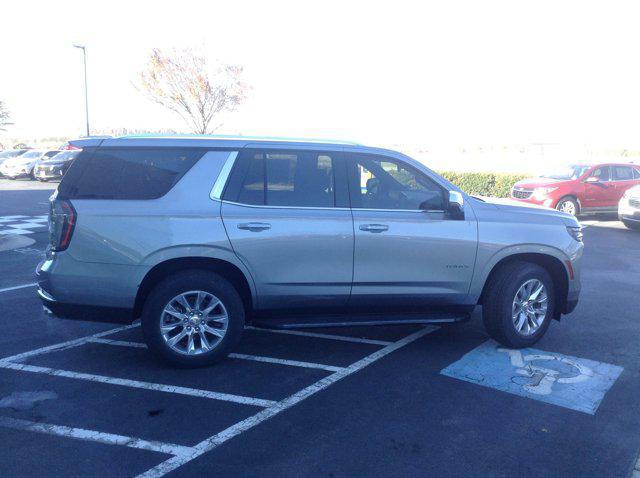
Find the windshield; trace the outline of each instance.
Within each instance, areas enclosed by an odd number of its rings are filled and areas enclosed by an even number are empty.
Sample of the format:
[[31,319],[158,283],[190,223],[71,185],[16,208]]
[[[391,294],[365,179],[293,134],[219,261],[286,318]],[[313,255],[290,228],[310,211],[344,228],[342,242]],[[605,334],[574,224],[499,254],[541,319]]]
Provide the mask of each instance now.
[[73,159],[79,152],[79,150],[66,150],[68,151],[63,151],[56,154],[52,157],[47,159],[47,161],[63,161]]
[[21,154],[22,154],[23,150],[12,150],[8,151],[0,152],[0,158],[11,158],[16,157]]
[[542,177],[547,178],[559,180],[573,180],[578,178],[587,171],[589,167],[584,165],[570,165],[558,169],[548,174],[543,174]]
[[29,151],[20,156],[22,158],[28,159],[37,158],[41,156],[43,154],[39,151]]

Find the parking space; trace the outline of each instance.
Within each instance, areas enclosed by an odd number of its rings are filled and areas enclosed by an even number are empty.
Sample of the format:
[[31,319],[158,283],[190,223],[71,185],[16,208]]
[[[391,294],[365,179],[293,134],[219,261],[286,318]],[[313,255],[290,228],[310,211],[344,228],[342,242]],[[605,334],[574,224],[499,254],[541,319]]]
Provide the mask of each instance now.
[[[0,252],[0,388],[0,476],[162,476],[166,474],[241,476],[576,476],[633,476],[640,444],[640,366],[637,291],[640,286],[640,236],[609,221],[596,222],[585,230],[584,289],[577,311],[554,324],[535,349],[514,352],[502,349],[487,339],[477,312],[470,323],[438,328],[416,326],[280,331],[249,328],[232,356],[213,367],[191,370],[167,367],[154,360],[146,350],[138,323],[128,327],[46,319],[34,294],[32,271],[46,242],[46,232],[33,231],[32,255],[13,248]],[[1,191],[0,216],[36,216],[46,214],[45,191],[27,191],[31,198]]]
[[[238,351],[222,364],[210,368],[208,374],[198,370],[169,369],[152,360],[140,338],[140,328],[134,324],[31,350],[3,358],[0,363],[10,389],[0,391],[6,398],[4,408],[14,410],[10,415],[0,414],[0,427],[67,438],[144,450],[171,457],[146,471],[146,476],[160,476],[215,448],[225,442],[412,342],[437,329],[431,326],[421,327],[394,341],[304,332],[287,333],[249,328]],[[26,392],[26,396],[10,391],[24,380],[20,374],[36,374],[44,376],[47,392]],[[163,415],[140,428],[126,418],[135,411],[119,404],[135,402],[139,414],[151,417]],[[286,349],[294,351],[315,350],[314,356],[325,362],[311,362],[281,357]],[[85,406],[65,408],[59,406],[80,391]],[[32,420],[30,410],[35,404],[49,421]],[[275,354],[267,355],[269,351],[261,337],[270,336],[269,344]],[[94,411],[97,405],[102,413],[96,421]],[[87,421],[100,428],[86,429]],[[214,419],[198,420],[203,415]],[[260,355],[245,352],[259,350]],[[117,389],[114,393],[104,387]]]

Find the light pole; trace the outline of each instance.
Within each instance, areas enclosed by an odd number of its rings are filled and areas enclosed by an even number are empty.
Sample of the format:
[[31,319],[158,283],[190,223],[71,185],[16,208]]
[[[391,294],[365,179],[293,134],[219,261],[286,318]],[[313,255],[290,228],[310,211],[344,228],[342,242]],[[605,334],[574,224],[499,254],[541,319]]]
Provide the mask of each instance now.
[[86,57],[86,47],[83,45],[76,45],[72,45],[76,48],[82,49],[83,53],[84,67],[84,72],[85,94],[85,102],[86,124],[86,137],[90,136],[89,121],[88,98],[87,76]]

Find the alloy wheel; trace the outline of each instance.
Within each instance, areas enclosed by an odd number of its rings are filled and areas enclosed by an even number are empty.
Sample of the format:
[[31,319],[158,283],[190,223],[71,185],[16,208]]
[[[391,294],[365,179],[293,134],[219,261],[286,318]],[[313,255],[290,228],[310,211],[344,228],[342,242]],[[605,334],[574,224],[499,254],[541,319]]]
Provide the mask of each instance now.
[[558,206],[558,210],[572,215],[573,216],[577,215],[576,214],[576,208],[575,204],[571,201],[562,201]]
[[160,322],[160,330],[165,343],[175,352],[185,355],[196,355],[208,352],[217,347],[225,336],[228,326],[228,313],[223,303],[215,296],[209,292],[197,290],[182,293],[171,299],[163,309]]
[[538,330],[545,320],[547,315],[548,297],[544,284],[539,279],[530,279],[523,283],[517,291],[513,301],[512,310],[512,318],[515,329],[518,334],[526,336],[532,335]]

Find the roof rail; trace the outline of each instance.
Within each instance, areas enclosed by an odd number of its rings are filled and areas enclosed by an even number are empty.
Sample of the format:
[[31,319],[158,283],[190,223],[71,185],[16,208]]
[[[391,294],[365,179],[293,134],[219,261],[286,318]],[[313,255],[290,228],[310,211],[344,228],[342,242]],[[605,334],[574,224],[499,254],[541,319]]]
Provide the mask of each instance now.
[[284,137],[260,136],[228,135],[183,134],[152,134],[138,134],[117,136],[116,139],[140,139],[161,138],[170,139],[174,138],[179,139],[195,139],[228,140],[244,141],[285,142],[316,143],[321,143],[342,144],[356,146],[362,145],[356,142],[332,139],[318,138],[306,138]]

